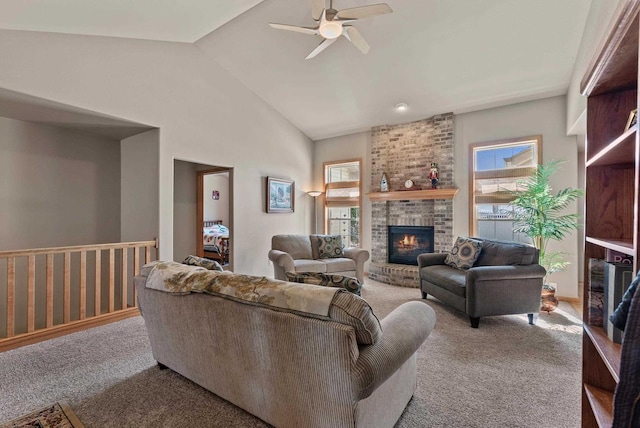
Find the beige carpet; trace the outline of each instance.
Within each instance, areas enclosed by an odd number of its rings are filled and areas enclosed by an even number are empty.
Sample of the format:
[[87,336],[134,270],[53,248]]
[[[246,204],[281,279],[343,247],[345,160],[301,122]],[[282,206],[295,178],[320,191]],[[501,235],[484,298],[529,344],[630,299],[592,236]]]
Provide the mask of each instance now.
[[[580,427],[581,324],[570,304],[561,303],[559,310],[549,315],[541,314],[535,327],[528,325],[526,315],[481,318],[480,329],[471,329],[466,316],[430,298],[425,304],[429,304],[437,313],[436,327],[418,353],[418,388],[397,425],[401,427]],[[56,401],[66,400],[87,427],[261,427],[266,424],[169,370],[159,371],[151,355],[143,320],[138,317],[0,354],[0,421],[7,421]],[[363,290],[363,297],[370,302],[376,313],[381,319],[404,301],[419,300],[420,290],[395,287],[368,281]]]

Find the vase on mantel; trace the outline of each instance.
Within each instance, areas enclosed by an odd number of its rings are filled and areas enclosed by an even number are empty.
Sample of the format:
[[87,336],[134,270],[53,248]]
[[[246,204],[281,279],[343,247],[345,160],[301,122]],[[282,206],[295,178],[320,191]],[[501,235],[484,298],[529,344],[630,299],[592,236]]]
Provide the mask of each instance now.
[[387,192],[389,191],[388,180],[386,174],[386,172],[383,172],[381,180],[380,188],[381,192]]

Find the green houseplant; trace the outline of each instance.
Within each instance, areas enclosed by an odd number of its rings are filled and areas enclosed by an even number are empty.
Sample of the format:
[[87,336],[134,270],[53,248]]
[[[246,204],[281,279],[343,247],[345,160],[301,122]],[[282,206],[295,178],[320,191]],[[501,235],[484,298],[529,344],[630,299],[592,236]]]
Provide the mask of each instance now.
[[563,162],[559,161],[551,161],[537,167],[535,172],[532,176],[518,181],[514,200],[509,204],[513,207],[514,225],[514,232],[523,233],[532,239],[534,245],[540,252],[540,263],[547,271],[544,281],[544,288],[555,292],[554,288],[547,283],[548,276],[565,268],[569,263],[564,258],[568,253],[548,251],[547,246],[551,240],[560,241],[570,232],[579,229],[580,219],[577,214],[564,214],[563,211],[573,202],[585,193],[580,189],[568,188],[560,190],[554,194],[550,182],[551,177]]

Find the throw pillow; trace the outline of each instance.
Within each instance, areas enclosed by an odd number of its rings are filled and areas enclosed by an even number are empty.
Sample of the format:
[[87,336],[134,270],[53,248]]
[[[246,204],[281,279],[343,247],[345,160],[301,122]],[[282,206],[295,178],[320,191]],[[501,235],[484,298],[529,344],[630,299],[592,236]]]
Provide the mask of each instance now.
[[316,272],[286,272],[287,280],[290,282],[303,283],[323,286],[336,287],[340,287],[359,296],[361,295],[361,284],[357,278],[355,278],[339,275],[335,275]]
[[203,267],[208,270],[212,270],[223,271],[222,266],[216,261],[212,260],[191,255],[189,255],[183,260],[182,264],[193,266]]
[[446,264],[457,269],[464,270],[471,268],[480,255],[482,248],[482,242],[477,240],[463,237],[458,237],[450,253],[445,257],[445,264]]
[[344,256],[343,251],[342,239],[340,235],[316,235],[316,241],[318,244],[318,259],[331,258],[339,258]]

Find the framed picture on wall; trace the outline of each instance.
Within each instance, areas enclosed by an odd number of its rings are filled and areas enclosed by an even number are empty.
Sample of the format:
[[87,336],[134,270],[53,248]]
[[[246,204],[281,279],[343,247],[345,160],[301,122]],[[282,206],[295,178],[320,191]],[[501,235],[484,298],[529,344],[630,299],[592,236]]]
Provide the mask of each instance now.
[[290,213],[294,212],[294,206],[295,186],[294,181],[270,177],[267,177],[267,198],[266,196],[267,205],[266,209],[268,213]]

